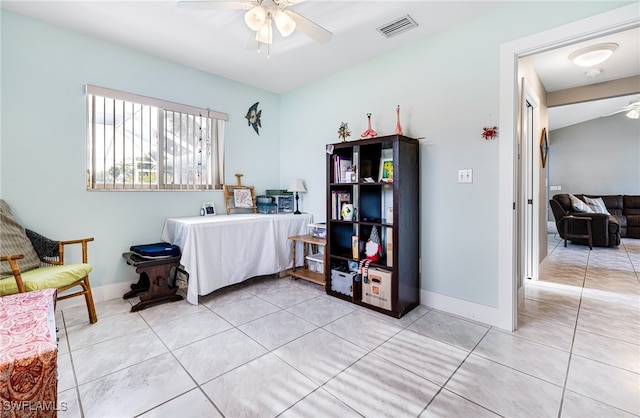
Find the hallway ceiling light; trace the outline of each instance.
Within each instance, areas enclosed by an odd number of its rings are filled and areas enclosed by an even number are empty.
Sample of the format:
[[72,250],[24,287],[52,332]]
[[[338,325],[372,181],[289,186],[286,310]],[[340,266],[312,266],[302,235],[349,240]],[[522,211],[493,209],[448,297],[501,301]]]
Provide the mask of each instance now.
[[569,59],[576,65],[586,67],[600,64],[608,59],[618,47],[618,44],[614,43],[604,43],[602,44],[594,45],[580,49],[569,55]]

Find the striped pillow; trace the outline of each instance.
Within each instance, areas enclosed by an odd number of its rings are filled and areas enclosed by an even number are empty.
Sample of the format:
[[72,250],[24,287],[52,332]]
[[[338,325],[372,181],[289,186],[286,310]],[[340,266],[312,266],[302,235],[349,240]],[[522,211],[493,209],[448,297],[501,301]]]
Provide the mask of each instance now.
[[[17,261],[21,272],[22,272],[40,267],[40,261],[31,243],[26,234],[25,230],[13,216],[10,207],[5,201],[0,199],[0,255],[6,256],[9,255],[23,254],[24,258]],[[4,261],[0,263],[0,277],[12,276],[12,272],[9,263]]]
[[577,212],[588,213],[594,213],[594,212],[591,207],[581,200],[575,196],[569,193],[569,197],[571,201],[573,211]]
[[587,204],[592,208],[595,213],[603,213],[609,215],[610,215],[602,198],[594,198],[594,199],[584,196],[584,198]]

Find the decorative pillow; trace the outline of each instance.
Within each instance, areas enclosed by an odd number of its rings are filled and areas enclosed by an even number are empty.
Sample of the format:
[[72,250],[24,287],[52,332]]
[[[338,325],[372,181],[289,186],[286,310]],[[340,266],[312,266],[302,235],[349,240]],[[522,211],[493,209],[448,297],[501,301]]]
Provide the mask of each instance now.
[[[10,255],[23,254],[24,258],[17,261],[21,272],[23,272],[40,267],[40,261],[31,243],[26,234],[25,230],[12,215],[10,207],[4,200],[0,199],[0,255],[5,256]],[[13,276],[9,262],[4,261],[0,263],[0,277]]]
[[609,215],[610,215],[602,198],[591,198],[584,196],[584,198],[587,204],[592,208],[595,213],[603,213]]
[[573,211],[577,212],[588,213],[594,213],[594,212],[591,207],[581,200],[575,196],[569,193],[569,197],[571,201]]

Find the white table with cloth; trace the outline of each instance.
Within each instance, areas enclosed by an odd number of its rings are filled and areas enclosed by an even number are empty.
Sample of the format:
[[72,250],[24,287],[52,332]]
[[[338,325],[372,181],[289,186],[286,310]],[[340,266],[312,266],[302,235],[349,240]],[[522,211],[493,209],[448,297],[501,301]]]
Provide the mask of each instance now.
[[308,224],[312,223],[312,214],[232,214],[226,215],[168,218],[165,222],[162,234],[162,240],[181,247],[181,264],[189,275],[187,295],[187,301],[193,304],[198,304],[198,295],[206,295],[222,287],[241,282],[252,277],[278,273],[292,267],[292,243],[287,237],[308,233]]

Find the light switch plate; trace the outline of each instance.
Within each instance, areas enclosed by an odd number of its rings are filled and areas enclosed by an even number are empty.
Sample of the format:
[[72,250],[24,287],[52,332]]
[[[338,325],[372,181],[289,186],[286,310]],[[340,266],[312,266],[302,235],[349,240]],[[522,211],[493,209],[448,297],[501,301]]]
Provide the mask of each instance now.
[[472,183],[472,179],[473,177],[472,173],[472,169],[460,169],[462,170],[458,170],[458,183]]

